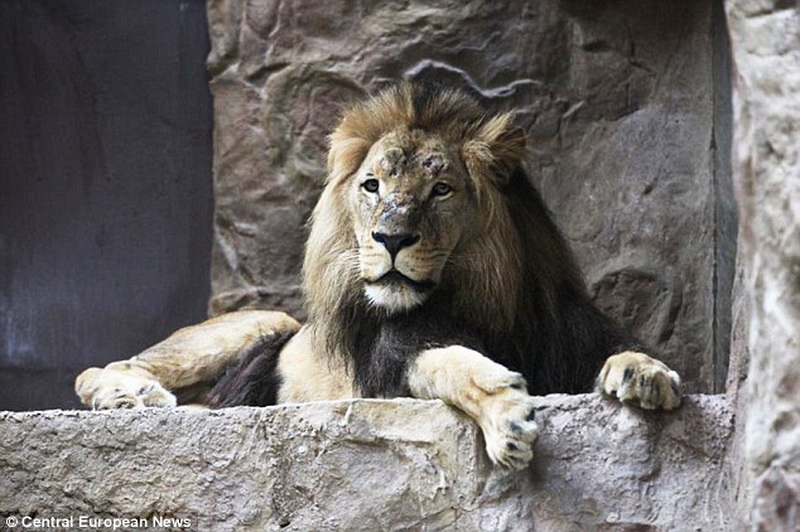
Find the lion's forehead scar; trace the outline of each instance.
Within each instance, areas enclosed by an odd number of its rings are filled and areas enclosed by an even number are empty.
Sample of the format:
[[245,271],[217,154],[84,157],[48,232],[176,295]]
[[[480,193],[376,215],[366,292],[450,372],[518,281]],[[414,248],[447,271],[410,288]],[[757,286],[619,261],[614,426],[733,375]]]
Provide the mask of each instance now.
[[377,165],[388,175],[396,176],[405,172],[422,169],[425,174],[435,176],[443,170],[451,166],[446,143],[439,137],[428,132],[419,130],[411,131],[395,131],[386,135],[379,144],[382,152],[378,158]]
[[428,147],[412,151],[404,151],[399,148],[392,148],[386,151],[378,161],[378,165],[385,174],[392,177],[421,172],[419,177],[430,178],[435,178],[451,166],[446,154],[437,150],[432,150]]
[[406,165],[406,158],[402,149],[398,148],[388,148],[384,153],[379,162],[381,169],[389,175],[398,175],[403,170]]
[[433,153],[426,156],[421,154],[421,166],[425,172],[433,176],[438,175],[441,171],[447,167],[447,161],[443,155],[439,153]]

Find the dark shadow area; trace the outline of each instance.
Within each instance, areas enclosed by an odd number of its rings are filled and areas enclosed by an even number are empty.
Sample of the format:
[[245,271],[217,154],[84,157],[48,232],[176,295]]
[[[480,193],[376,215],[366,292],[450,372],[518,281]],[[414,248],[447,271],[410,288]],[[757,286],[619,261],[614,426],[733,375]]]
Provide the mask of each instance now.
[[714,202],[715,250],[714,329],[715,339],[713,388],[709,391],[723,394],[728,377],[733,323],[732,311],[736,265],[738,221],[732,178],[731,156],[733,127],[733,114],[731,96],[731,48],[723,3],[718,1],[713,3],[713,34],[714,120],[712,149],[714,154]]
[[35,409],[78,406],[71,384],[81,369],[133,355],[181,326],[204,318],[208,297],[212,215],[211,166],[212,115],[205,63],[209,48],[205,7],[202,0],[153,0],[136,2],[0,0],[0,345],[0,409]]

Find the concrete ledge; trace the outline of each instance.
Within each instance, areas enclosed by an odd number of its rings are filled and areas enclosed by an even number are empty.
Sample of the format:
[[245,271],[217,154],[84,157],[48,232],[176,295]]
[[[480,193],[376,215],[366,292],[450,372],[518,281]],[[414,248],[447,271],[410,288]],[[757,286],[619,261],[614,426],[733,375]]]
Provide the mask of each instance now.
[[689,396],[678,413],[646,413],[605,401],[594,395],[560,396],[538,398],[537,418],[543,426],[534,465],[522,473],[508,474],[491,466],[484,454],[481,433],[463,415],[440,402],[415,400],[331,402],[263,408],[238,408],[216,411],[184,409],[101,412],[77,411],[1,412],[0,420],[0,517],[103,517],[146,518],[152,527],[155,517],[188,518],[195,530],[285,529],[290,530],[396,530],[401,529],[524,530],[628,529],[632,526],[685,530],[727,528],[729,498],[725,456],[733,419],[725,396]]

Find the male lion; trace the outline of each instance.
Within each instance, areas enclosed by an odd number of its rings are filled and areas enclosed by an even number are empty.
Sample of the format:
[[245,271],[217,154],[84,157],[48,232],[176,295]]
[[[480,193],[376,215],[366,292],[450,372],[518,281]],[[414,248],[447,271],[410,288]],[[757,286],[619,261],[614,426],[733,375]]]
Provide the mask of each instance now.
[[132,359],[86,370],[76,381],[76,390],[84,403],[98,409],[140,406],[173,406],[178,402],[199,401],[213,407],[368,397],[439,398],[465,412],[479,424],[485,437],[487,452],[493,462],[518,470],[529,463],[537,433],[531,394],[588,392],[596,378],[599,392],[647,409],[673,409],[680,404],[680,379],[674,371],[645,353],[648,348],[625,334],[595,308],[588,296],[571,253],[523,169],[524,137],[509,114],[490,115],[466,93],[430,85],[402,84],[348,110],[331,137],[327,183],[312,216],[304,266],[304,284],[309,320],[302,326],[282,312],[239,311],[184,329]]

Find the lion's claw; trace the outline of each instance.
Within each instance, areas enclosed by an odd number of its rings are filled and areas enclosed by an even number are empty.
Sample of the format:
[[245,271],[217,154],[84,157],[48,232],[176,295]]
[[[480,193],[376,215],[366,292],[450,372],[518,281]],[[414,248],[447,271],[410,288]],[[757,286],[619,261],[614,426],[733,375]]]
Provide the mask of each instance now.
[[141,408],[148,407],[174,407],[177,403],[176,397],[160,385],[157,381],[140,376],[115,370],[91,368],[80,375],[76,381],[76,390],[84,403],[96,410]]
[[644,409],[662,409],[669,410],[679,407],[681,400],[681,383],[679,375],[663,363],[645,354],[636,352],[625,352],[620,354],[609,357],[599,375],[597,386],[599,392],[607,396],[618,398],[620,401],[638,406]]
[[491,387],[494,391],[485,399],[484,414],[479,421],[485,437],[487,454],[494,463],[513,470],[519,470],[527,467],[533,457],[533,447],[538,438],[538,426],[534,419],[534,411],[533,398],[526,393],[522,376],[508,372],[511,375],[504,375],[498,380],[504,385]]

